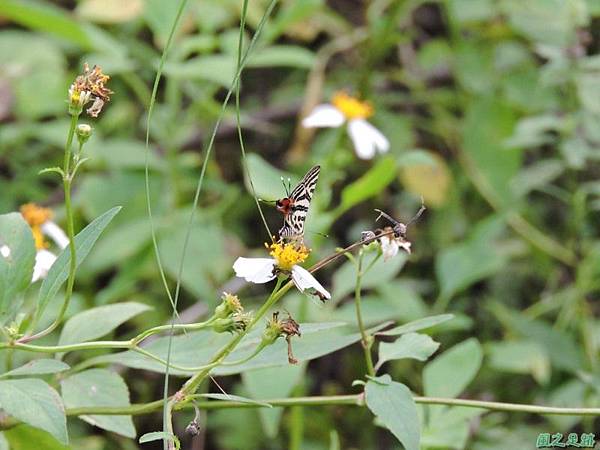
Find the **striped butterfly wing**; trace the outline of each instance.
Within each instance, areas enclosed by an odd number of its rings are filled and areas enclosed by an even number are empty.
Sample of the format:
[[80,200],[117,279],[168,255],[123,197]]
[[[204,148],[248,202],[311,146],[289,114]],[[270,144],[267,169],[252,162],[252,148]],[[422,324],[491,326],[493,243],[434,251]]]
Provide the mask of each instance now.
[[291,212],[284,216],[284,225],[279,231],[280,238],[291,238],[304,236],[304,224],[316,185],[320,171],[320,166],[317,165],[311,168],[291,193],[289,197],[292,202]]

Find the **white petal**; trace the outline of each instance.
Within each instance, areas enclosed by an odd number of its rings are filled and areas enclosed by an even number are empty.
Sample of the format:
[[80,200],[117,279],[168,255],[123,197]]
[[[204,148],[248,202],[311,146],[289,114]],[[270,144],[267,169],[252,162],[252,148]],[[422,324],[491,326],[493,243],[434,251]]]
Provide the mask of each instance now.
[[55,223],[51,221],[46,221],[41,227],[43,233],[49,237],[62,249],[66,248],[68,246],[69,242],[68,238],[64,231]]
[[310,272],[300,266],[294,265],[291,272],[292,279],[297,288],[302,291],[308,290],[309,292],[314,289],[322,295],[326,299],[330,299],[331,297],[330,293],[314,278]]
[[374,157],[377,150],[382,153],[389,151],[390,144],[388,140],[380,131],[365,120],[361,119],[353,119],[348,124],[348,132],[353,142],[357,155],[362,159],[371,159]]
[[322,104],[316,106],[309,115],[302,120],[302,126],[306,128],[321,127],[339,127],[345,122],[345,118],[342,112],[330,104]]
[[6,245],[2,245],[0,248],[0,256],[1,254],[4,258],[8,258],[10,256],[11,252],[10,248]]
[[388,236],[384,236],[380,238],[383,257],[384,257],[384,261],[387,261],[393,257],[398,253],[399,246],[395,239],[392,239]]
[[398,243],[399,248],[401,248],[410,254],[411,252],[411,242],[407,241],[403,241]]
[[53,265],[57,258],[52,252],[43,249],[36,252],[34,269],[33,270],[32,283],[38,280],[46,277],[52,265]]
[[271,258],[249,258],[239,257],[234,263],[233,268],[237,276],[241,277],[250,282],[260,284],[265,283],[275,278],[277,276],[273,273],[276,261]]

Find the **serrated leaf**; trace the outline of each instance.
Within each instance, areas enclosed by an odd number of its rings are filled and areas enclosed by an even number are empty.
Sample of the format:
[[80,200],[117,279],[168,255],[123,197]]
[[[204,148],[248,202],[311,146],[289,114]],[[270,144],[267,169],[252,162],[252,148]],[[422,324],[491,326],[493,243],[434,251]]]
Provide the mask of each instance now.
[[447,321],[452,319],[455,316],[452,314],[442,314],[440,315],[430,316],[410,322],[382,332],[378,333],[379,335],[390,336],[394,336],[417,331],[430,328]]
[[42,380],[27,378],[28,379],[0,380],[0,408],[13,417],[34,427],[47,431],[63,444],[67,444],[68,440],[64,407],[61,399],[57,392]]
[[37,359],[29,362],[22,366],[0,375],[0,378],[21,376],[32,375],[51,374],[68,370],[70,367],[63,362],[55,359]]
[[75,315],[68,320],[63,328],[59,341],[59,345],[64,345],[68,344],[93,340],[101,337],[109,333],[123,323],[135,316],[152,308],[147,305],[134,302],[124,302],[96,307],[82,312]]
[[[91,407],[119,407],[130,406],[129,391],[124,381],[117,373],[104,369],[90,369],[71,376],[61,381],[62,393],[66,408]],[[123,415],[80,415],[81,419],[100,428],[133,438],[137,435],[131,416]]]
[[0,214],[0,248],[2,252],[0,256],[0,325],[4,324],[18,309],[22,303],[14,297],[30,285],[35,258],[35,247],[31,229],[19,213]]
[[483,357],[483,352],[479,343],[475,338],[470,338],[446,351],[425,366],[423,374],[423,380],[425,395],[436,397],[456,397],[463,391],[474,378],[481,366]]
[[[68,278],[70,259],[70,250],[68,245],[59,256],[49,271],[40,289],[38,300],[38,305],[36,315],[39,319],[50,300],[54,297],[62,285]],[[101,234],[122,207],[114,207],[95,219],[80,232],[75,237],[75,246],[77,259],[76,264],[77,268],[86,257]]]
[[416,333],[408,333],[403,335],[398,339],[391,343],[381,342],[379,345],[379,359],[377,365],[379,366],[387,361],[406,358],[412,359],[416,359],[420,361],[426,361],[438,348],[440,344],[436,342],[427,335]]
[[394,435],[402,444],[406,450],[418,450],[420,438],[420,423],[419,418],[412,394],[408,388],[403,384],[392,381],[389,375],[385,375],[368,381],[365,390],[365,400],[367,406],[376,416]]

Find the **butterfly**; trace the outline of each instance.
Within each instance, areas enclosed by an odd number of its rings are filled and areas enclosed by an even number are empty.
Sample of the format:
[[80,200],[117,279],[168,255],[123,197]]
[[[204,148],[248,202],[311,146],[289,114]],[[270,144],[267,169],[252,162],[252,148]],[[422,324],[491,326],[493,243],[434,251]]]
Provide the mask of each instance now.
[[376,220],[376,221],[383,217],[385,218],[393,224],[393,230],[395,238],[406,238],[406,234],[408,226],[415,222],[423,213],[426,209],[422,201],[421,206],[417,213],[405,224],[397,220],[386,213],[378,209],[374,210],[380,214]]
[[284,216],[284,223],[279,232],[279,237],[285,239],[294,239],[301,238],[304,234],[304,224],[320,171],[320,166],[318,165],[310,169],[303,178],[287,197],[280,199],[276,201],[276,207]]

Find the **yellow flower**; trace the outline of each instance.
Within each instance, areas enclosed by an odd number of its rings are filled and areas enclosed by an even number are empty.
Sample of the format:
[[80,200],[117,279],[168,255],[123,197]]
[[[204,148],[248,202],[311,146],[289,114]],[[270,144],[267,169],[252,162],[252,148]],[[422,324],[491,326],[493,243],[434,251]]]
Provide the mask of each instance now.
[[271,250],[270,255],[274,257],[277,263],[278,268],[284,271],[289,271],[297,264],[304,262],[311,252],[304,245],[297,246],[293,243],[274,243],[267,247]]
[[21,206],[20,210],[22,215],[25,220],[31,227],[35,245],[37,250],[48,248],[48,244],[45,240],[42,230],[42,225],[49,221],[52,217],[52,212],[50,209],[41,207],[33,203],[28,203]]
[[356,98],[351,96],[341,90],[333,95],[331,103],[340,111],[341,111],[348,120],[357,119],[364,119],[373,115],[374,111],[372,105],[368,102],[362,102]]

